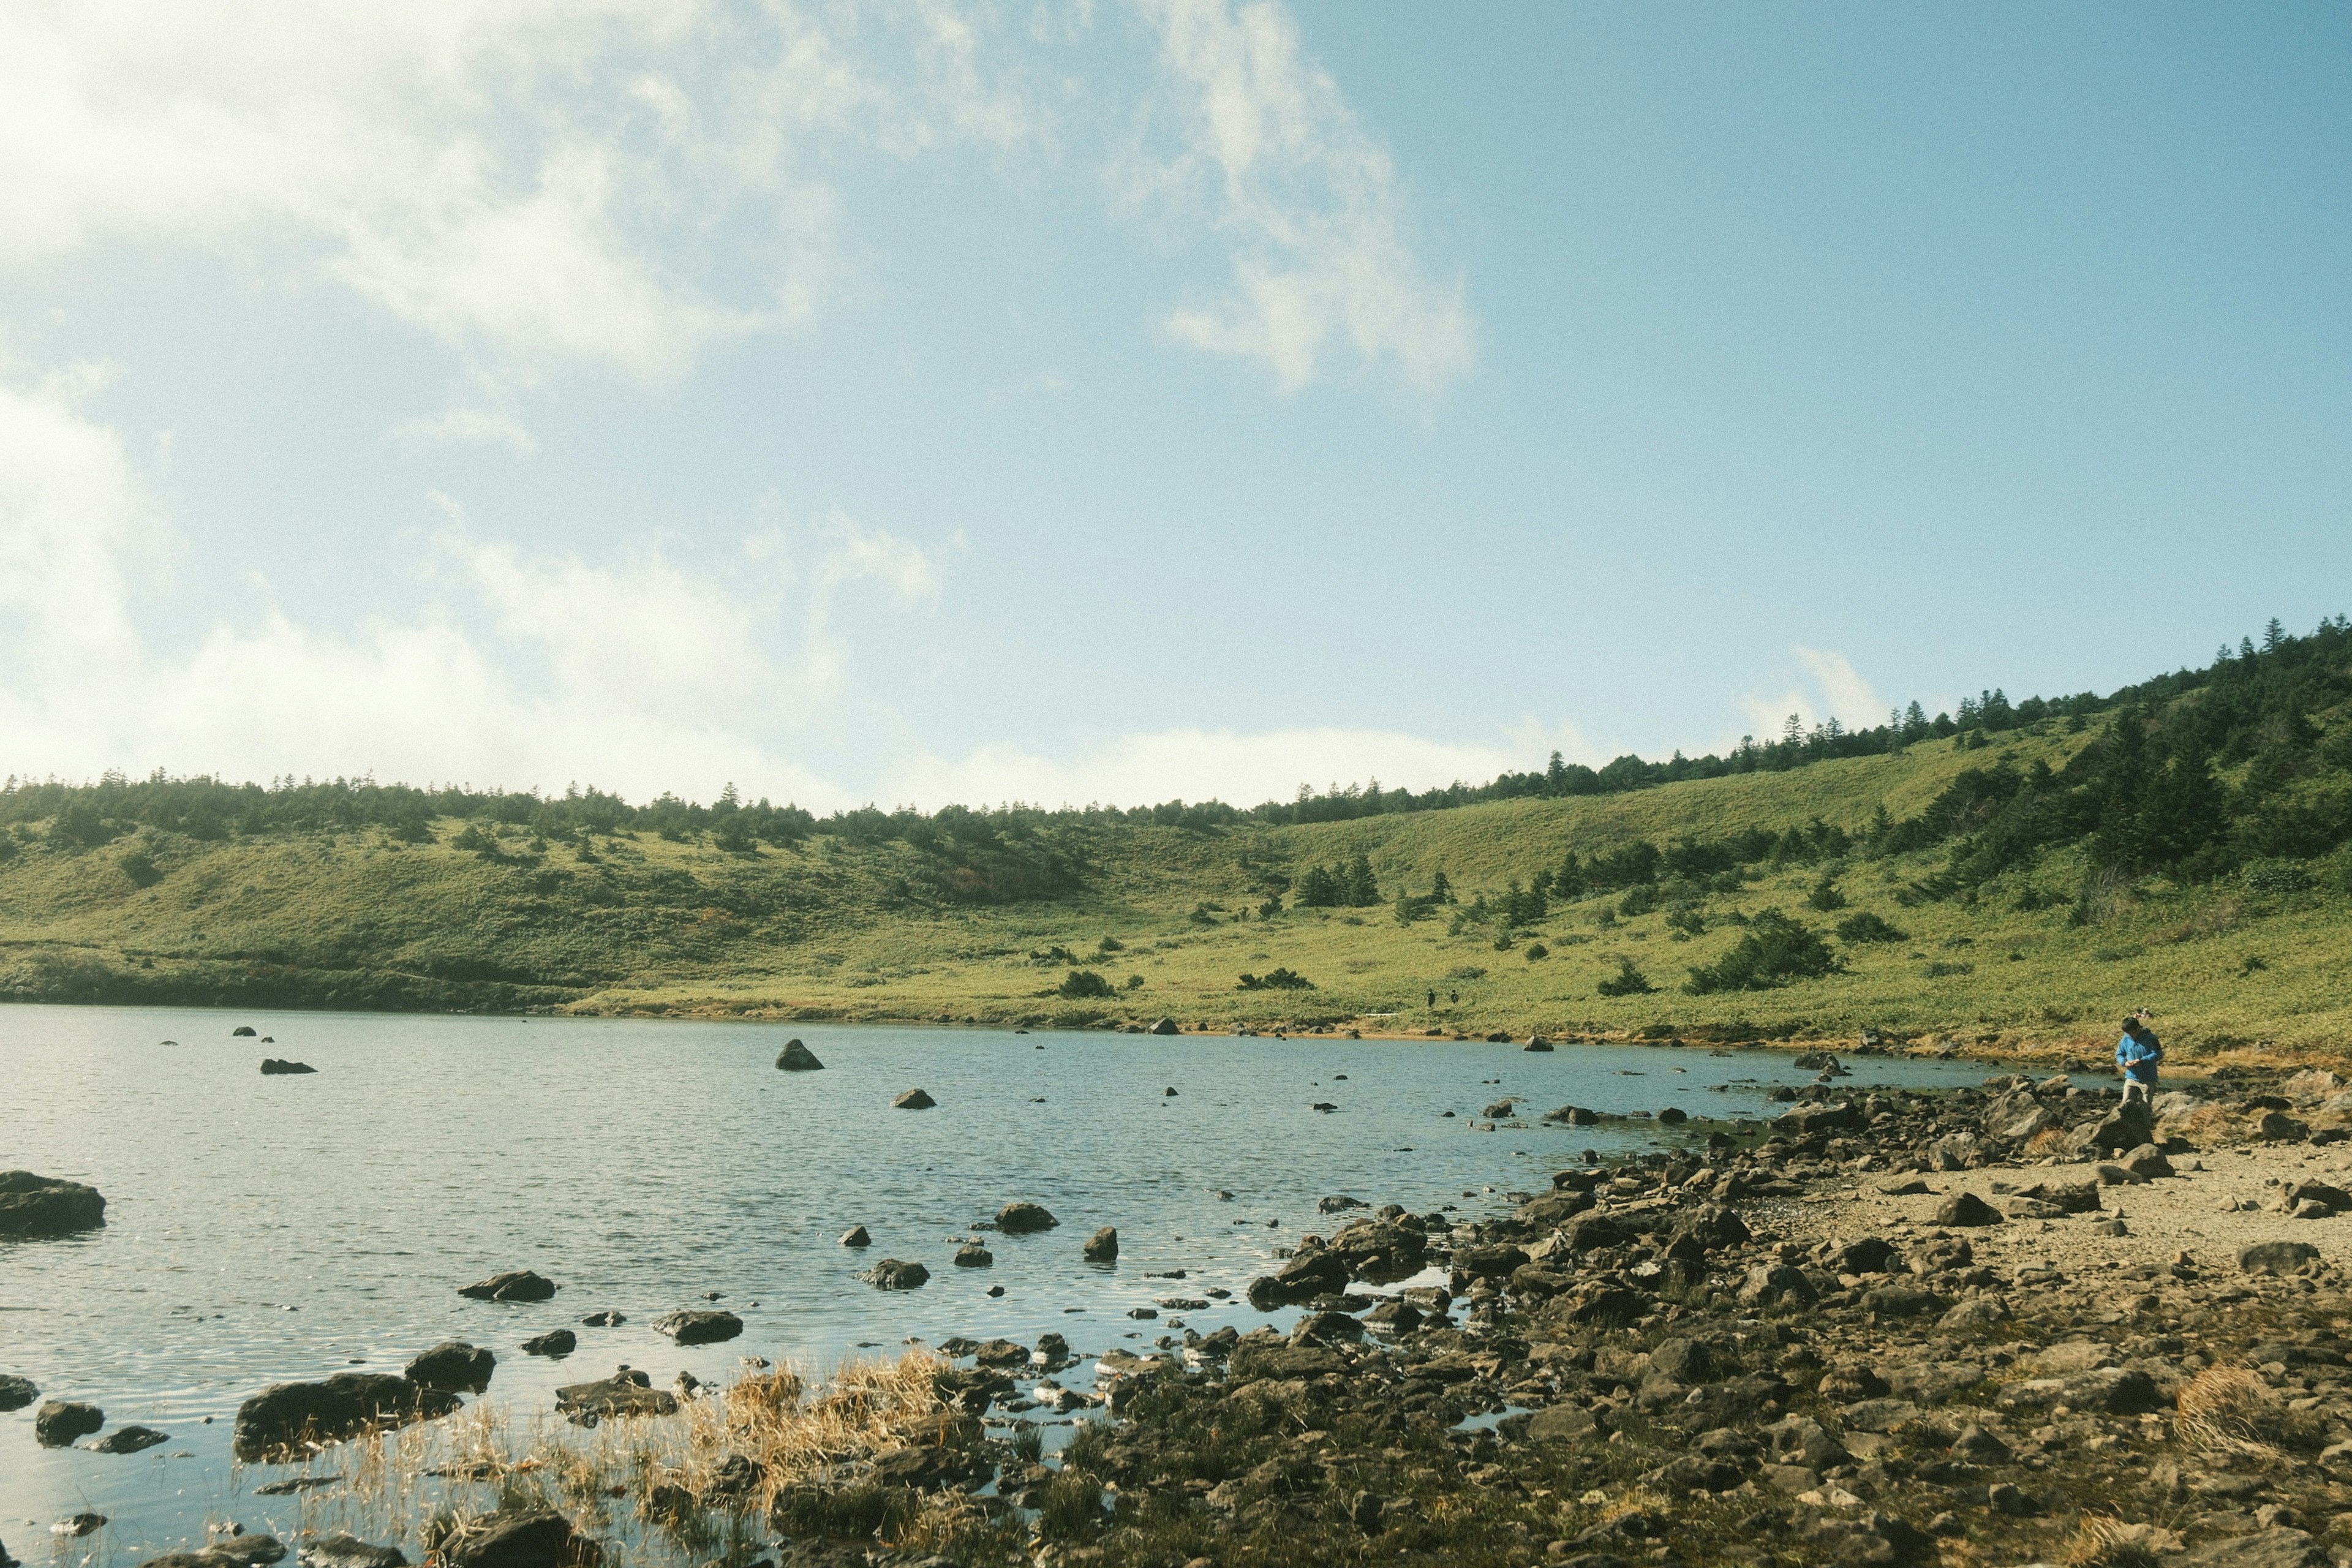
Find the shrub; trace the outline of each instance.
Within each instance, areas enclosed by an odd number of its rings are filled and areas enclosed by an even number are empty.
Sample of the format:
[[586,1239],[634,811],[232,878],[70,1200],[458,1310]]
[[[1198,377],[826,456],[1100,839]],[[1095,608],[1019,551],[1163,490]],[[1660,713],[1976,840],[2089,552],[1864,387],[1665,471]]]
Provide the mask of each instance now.
[[1125,989],[1134,990],[1142,988],[1145,984],[1144,977],[1139,974],[1130,974],[1125,983]]
[[1077,956],[1067,948],[1057,943],[1045,950],[1032,950],[1028,955],[1029,962],[1035,966],[1075,965],[1079,962]]
[[1836,929],[1837,937],[1850,944],[1902,942],[1908,940],[1907,933],[1874,913],[1862,910],[1838,922]]
[[1538,942],[1529,945],[1525,953],[1525,958],[1531,962],[1545,959],[1549,956],[1549,950],[1545,943]]
[[1114,986],[1100,974],[1089,970],[1073,970],[1064,977],[1056,992],[1062,998],[1076,1000],[1106,998],[1115,994]]
[[1617,960],[1619,967],[1618,973],[1599,982],[1596,988],[1600,995],[1612,997],[1652,994],[1657,989],[1630,958],[1621,955]]
[[1286,967],[1279,967],[1262,976],[1244,973],[1241,975],[1236,986],[1237,990],[1297,990],[1316,989],[1314,983]]
[[1845,908],[1849,901],[1832,876],[1824,872],[1809,892],[1806,900],[1808,907],[1820,911],[1828,912]]
[[144,851],[133,850],[124,855],[119,863],[126,877],[137,887],[144,889],[162,879],[163,873]]
[[1630,889],[1616,906],[1617,913],[1627,918],[1634,918],[1652,912],[1660,906],[1660,894],[1654,884],[1643,883]]
[[1758,913],[1738,944],[1712,965],[1694,968],[1685,989],[1694,995],[1729,991],[1769,989],[1802,979],[1822,977],[1842,968],[1843,963],[1816,931],[1772,908]]

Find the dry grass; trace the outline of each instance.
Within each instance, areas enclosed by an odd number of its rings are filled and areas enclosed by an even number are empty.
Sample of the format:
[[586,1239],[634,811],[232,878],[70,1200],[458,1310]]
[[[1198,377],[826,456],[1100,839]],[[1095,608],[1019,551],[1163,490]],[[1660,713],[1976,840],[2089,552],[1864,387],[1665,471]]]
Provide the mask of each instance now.
[[2200,1371],[2177,1395],[2176,1434],[2199,1448],[2277,1458],[2278,1450],[2269,1438],[2275,1435],[2279,1407],[2274,1394],[2258,1373],[2243,1367],[2214,1366]]
[[2128,1524],[2113,1515],[2085,1511],[2074,1534],[2067,1542],[2061,1561],[2066,1568],[2157,1568],[2158,1558],[2150,1542],[2151,1531],[2147,1525]]
[[[459,1532],[502,1506],[541,1503],[558,1507],[584,1532],[610,1539],[630,1562],[695,1563],[751,1560],[779,1491],[800,1483],[838,1483],[857,1461],[905,1441],[939,1440],[946,1426],[933,1380],[944,1363],[919,1352],[891,1361],[851,1363],[814,1384],[790,1368],[761,1369],[684,1403],[675,1415],[608,1419],[585,1429],[543,1414],[520,1419],[503,1406],[479,1401],[445,1420],[373,1435],[321,1453],[306,1468],[314,1475],[341,1477],[344,1485],[298,1494],[303,1531],[346,1531],[372,1541],[431,1543]],[[948,1498],[904,1515],[892,1543],[938,1546],[975,1527],[970,1501]],[[722,1495],[716,1489],[723,1464],[737,1456],[759,1467],[756,1481]]]

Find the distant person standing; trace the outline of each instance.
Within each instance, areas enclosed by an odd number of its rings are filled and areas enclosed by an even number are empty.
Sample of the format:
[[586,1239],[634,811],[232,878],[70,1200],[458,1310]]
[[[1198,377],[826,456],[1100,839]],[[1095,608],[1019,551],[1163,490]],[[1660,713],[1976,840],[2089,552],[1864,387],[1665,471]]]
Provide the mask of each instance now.
[[2123,1020],[2123,1033],[2116,1052],[2116,1060],[2123,1077],[2123,1095],[2127,1104],[2137,1098],[2151,1109],[2162,1058],[2162,1047],[2157,1035],[2147,1026],[2150,1015],[2144,1009]]
[[1433,988],[1427,991],[1427,1006],[1433,1010],[1436,1005],[1436,994]]

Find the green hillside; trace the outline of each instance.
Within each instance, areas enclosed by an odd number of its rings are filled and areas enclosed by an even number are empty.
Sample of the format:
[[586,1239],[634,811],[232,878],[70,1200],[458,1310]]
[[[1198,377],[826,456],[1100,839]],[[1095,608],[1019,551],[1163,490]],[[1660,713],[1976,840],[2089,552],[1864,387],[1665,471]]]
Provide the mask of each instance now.
[[667,1013],[765,1017],[1124,1026],[1171,1016],[1186,1026],[1576,1035],[1676,1032],[1701,1038],[1852,1037],[1865,1027],[1950,1044],[2075,1050],[2105,1041],[2126,1009],[2154,1007],[2178,1049],[2338,1053],[2352,1037],[2352,639],[2326,627],[2093,710],[1910,739],[1890,731],[1879,751],[1620,788],[1315,816],[1319,808],[814,817],[772,809],[755,832],[720,808],[625,808],[601,796],[452,801],[355,785],[227,789],[205,781],[10,786],[0,857],[0,992],[19,999]]

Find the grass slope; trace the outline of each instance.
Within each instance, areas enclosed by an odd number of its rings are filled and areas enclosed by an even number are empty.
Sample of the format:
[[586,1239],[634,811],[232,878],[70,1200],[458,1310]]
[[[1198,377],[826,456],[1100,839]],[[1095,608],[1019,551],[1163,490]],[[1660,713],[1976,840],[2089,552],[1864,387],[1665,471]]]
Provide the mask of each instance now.
[[[2155,1007],[2175,1048],[2336,1054],[2352,1032],[2352,910],[2340,860],[2319,863],[2304,887],[2236,878],[2193,889],[2156,881],[2102,889],[2086,900],[2079,851],[2059,851],[1963,899],[1920,901],[1915,890],[1943,853],[1771,868],[1704,900],[1701,934],[1669,930],[1664,911],[1619,918],[1617,894],[1560,905],[1504,950],[1488,926],[1450,931],[1447,915],[1401,926],[1389,907],[1256,914],[1252,872],[1369,857],[1385,894],[1423,890],[1442,869],[1465,901],[1579,853],[1821,820],[1855,830],[1882,805],[1898,818],[1918,813],[1959,770],[2000,759],[2063,764],[2084,736],[2015,732],[1996,752],[1927,742],[1905,752],[1597,797],[1516,801],[1322,825],[1193,831],[1120,823],[1088,830],[1085,890],[1062,900],[992,907],[942,905],[912,850],[819,838],[744,855],[647,835],[595,840],[592,849],[506,840],[499,859],[451,846],[463,823],[436,823],[434,843],[404,846],[379,833],[278,835],[211,843],[147,832],[131,868],[122,844],[84,852],[35,844],[0,866],[0,993],[23,999],[675,1013],[725,1016],[1120,1025],[1171,1016],[1188,1027],[1358,1028],[1369,1033],[1680,1034],[1716,1038],[1849,1037],[1866,1026],[1953,1045],[2100,1050],[2126,1008]],[[1768,907],[1826,931],[1857,910],[1878,914],[1906,933],[1902,942],[1834,945],[1843,971],[1771,990],[1693,996],[1681,988],[1691,968],[1716,961]],[[1058,944],[1118,988],[1110,1000],[1072,1001],[1054,993],[1070,967],[1029,957]],[[1310,978],[1312,991],[1237,991],[1235,978],[1281,967]],[[1612,998],[1596,988],[1629,959],[1658,990]],[[1825,870],[1851,902],[1832,915],[1803,907]]]

